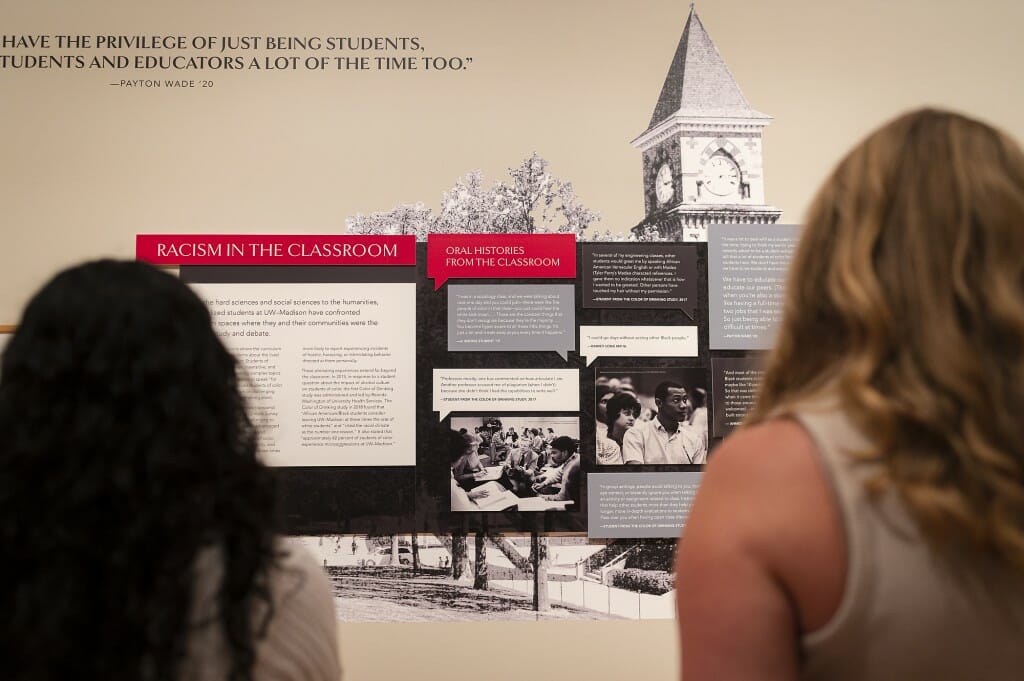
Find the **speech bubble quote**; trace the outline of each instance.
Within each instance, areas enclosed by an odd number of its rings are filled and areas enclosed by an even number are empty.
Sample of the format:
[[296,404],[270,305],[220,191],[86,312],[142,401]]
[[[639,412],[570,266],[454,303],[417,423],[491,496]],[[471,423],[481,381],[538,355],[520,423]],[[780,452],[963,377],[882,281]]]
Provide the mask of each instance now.
[[580,326],[580,355],[586,357],[588,367],[600,356],[611,357],[696,357],[698,352],[697,326]]
[[475,351],[536,351],[553,350],[563,359],[567,359],[568,350],[575,350],[575,291],[573,285],[450,285],[448,291],[448,350],[452,352]]
[[452,411],[579,411],[579,371],[574,369],[520,370],[459,369],[434,369],[432,409],[439,413],[439,420],[443,420]]
[[712,383],[714,399],[713,404],[712,424],[714,437],[725,437],[743,421],[748,410],[753,406],[763,375],[763,357],[749,357],[712,358]]
[[773,347],[776,328],[782,315],[786,273],[799,239],[800,227],[796,225],[730,225],[709,225],[708,257],[709,303],[709,342],[711,348],[727,350],[769,350]]
[[680,309],[692,319],[696,315],[697,292],[697,253],[695,244],[667,243],[618,244],[590,243],[582,246],[583,276],[583,306],[590,308],[621,308]]
[[703,476],[702,472],[676,472],[632,473],[592,473],[587,476],[588,492],[588,536],[598,538],[676,538],[686,523]]

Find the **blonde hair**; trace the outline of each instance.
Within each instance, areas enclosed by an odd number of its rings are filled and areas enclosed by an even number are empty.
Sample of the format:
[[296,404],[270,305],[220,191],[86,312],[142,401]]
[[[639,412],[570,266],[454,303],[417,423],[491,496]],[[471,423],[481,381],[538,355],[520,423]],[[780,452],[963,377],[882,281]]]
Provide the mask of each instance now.
[[763,383],[747,423],[763,422],[826,390],[836,394],[845,412],[872,442],[872,449],[856,456],[883,464],[868,486],[874,492],[893,488],[902,496],[930,544],[941,547],[953,544],[993,553],[1024,573],[1024,155],[1012,139],[989,126],[953,112],[922,110],[901,116],[871,134],[841,161],[814,199],[790,272],[777,344],[767,359]]

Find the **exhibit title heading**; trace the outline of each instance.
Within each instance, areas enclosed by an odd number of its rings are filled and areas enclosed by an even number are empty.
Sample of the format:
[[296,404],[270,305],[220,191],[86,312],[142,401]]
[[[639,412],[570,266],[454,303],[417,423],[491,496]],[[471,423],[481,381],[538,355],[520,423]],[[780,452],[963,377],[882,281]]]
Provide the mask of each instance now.
[[435,288],[439,288],[448,278],[576,278],[575,234],[429,234],[428,239],[428,277],[435,279]]
[[415,236],[269,235],[136,235],[136,258],[157,265],[292,265],[296,264],[321,265],[415,265]]
[[477,246],[471,247],[449,246],[445,248],[445,263],[445,267],[496,267],[519,266],[556,266],[560,264],[560,257],[516,257],[526,255],[526,248],[522,246]]

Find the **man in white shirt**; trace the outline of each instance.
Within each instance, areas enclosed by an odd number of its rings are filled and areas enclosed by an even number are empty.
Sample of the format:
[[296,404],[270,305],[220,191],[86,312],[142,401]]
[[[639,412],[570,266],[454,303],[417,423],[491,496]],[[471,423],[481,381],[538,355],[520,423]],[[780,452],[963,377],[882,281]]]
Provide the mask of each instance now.
[[622,449],[623,462],[627,464],[706,464],[707,449],[702,437],[689,428],[680,427],[687,420],[689,409],[687,391],[682,385],[672,381],[664,381],[655,388],[655,404],[658,410],[656,416],[649,421],[636,424],[624,434]]

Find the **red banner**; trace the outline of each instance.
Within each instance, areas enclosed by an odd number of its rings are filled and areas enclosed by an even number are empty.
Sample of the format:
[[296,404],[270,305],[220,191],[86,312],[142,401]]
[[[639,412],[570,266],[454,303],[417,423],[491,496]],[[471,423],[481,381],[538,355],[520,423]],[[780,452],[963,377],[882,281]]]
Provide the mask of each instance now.
[[136,258],[154,265],[363,265],[376,266],[399,265],[416,265],[416,243],[413,235],[233,235],[177,234],[138,234],[136,238]]
[[435,290],[440,288],[449,278],[576,278],[576,259],[575,234],[429,234],[428,238],[427,261],[427,277],[435,279]]

